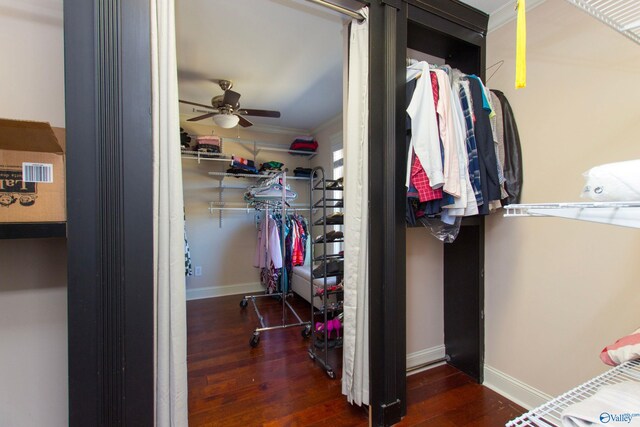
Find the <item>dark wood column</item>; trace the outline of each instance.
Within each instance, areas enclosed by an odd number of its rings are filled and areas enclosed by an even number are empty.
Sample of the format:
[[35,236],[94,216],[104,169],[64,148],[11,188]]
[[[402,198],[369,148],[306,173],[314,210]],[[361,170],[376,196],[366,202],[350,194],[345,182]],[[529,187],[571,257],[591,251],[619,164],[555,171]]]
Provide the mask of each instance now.
[[150,14],[148,1],[142,0],[69,0],[64,2],[65,62],[67,150],[69,379],[69,417],[71,426],[152,426],[154,422],[153,327],[152,141],[151,136]]
[[373,426],[387,426],[398,422],[406,413],[406,259],[404,173],[406,160],[405,131],[405,78],[404,65],[406,54],[406,6],[403,1],[390,2],[371,2],[370,7],[370,98],[369,123],[370,127],[369,162],[369,210],[370,232],[369,257],[370,311],[370,385],[371,421]]

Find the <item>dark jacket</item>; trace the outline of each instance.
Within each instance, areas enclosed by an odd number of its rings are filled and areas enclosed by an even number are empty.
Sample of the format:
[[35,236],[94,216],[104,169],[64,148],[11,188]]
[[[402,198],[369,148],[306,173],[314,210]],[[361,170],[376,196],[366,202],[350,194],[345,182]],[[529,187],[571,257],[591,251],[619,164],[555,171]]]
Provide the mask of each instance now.
[[523,174],[522,153],[518,130],[514,114],[506,97],[500,90],[491,90],[500,100],[502,108],[504,136],[505,163],[503,166],[504,175],[506,180],[505,188],[509,196],[501,201],[503,205],[520,203],[523,184]]

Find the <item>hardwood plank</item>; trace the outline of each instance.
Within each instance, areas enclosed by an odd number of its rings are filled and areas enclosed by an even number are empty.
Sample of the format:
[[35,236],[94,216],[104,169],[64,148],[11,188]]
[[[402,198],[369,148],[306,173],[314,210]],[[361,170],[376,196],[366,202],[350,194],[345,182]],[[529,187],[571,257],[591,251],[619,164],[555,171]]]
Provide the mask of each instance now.
[[[240,296],[229,296],[187,302],[189,409],[189,422],[191,427],[226,426],[368,426],[368,409],[350,405],[341,393],[340,379],[330,380],[321,366],[310,359],[307,352],[310,340],[302,338],[299,327],[263,332],[258,347],[251,348],[248,341],[259,322],[251,304],[245,310],[239,307]],[[397,425],[406,426],[451,427],[456,426],[502,426],[507,421],[526,411],[496,393],[476,383],[469,377],[451,366],[444,365],[408,377],[408,415]],[[282,311],[280,303],[270,298],[261,298],[258,302],[261,311],[271,324],[281,322]],[[310,316],[310,305],[300,297],[289,300],[303,320]],[[337,373],[341,373],[341,349],[331,350],[330,359]]]

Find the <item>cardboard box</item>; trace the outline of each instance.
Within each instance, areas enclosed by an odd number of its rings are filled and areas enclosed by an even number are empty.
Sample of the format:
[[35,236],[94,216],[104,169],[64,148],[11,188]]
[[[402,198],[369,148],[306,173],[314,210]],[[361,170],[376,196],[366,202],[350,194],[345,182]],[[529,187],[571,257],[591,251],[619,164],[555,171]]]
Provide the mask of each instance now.
[[0,119],[0,223],[23,223],[66,222],[66,196],[64,146],[64,129],[51,127],[49,123]]

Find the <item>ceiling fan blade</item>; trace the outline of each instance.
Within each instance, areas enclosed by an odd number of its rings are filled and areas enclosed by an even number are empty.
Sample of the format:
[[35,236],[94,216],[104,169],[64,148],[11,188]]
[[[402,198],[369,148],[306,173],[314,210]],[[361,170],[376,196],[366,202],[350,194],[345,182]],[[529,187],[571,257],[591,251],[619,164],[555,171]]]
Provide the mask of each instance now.
[[209,109],[213,109],[214,108],[210,105],[206,105],[193,102],[184,100],[179,100],[180,103],[183,103],[191,105],[205,108]]
[[188,119],[186,120],[189,121],[198,121],[211,117],[218,113],[208,113],[203,115]]
[[232,105],[230,106],[234,107],[237,105],[239,100],[241,96],[240,94],[234,91],[230,90],[226,90],[224,93],[223,101],[223,105]]
[[239,115],[240,114],[253,116],[264,117],[278,118],[281,117],[281,113],[278,111],[265,110],[251,109],[247,109],[244,108],[238,111]]
[[239,118],[239,124],[243,127],[248,127],[253,125],[254,124],[245,118],[239,115],[235,115]]

